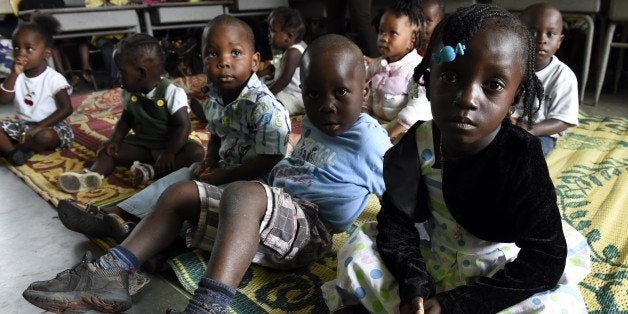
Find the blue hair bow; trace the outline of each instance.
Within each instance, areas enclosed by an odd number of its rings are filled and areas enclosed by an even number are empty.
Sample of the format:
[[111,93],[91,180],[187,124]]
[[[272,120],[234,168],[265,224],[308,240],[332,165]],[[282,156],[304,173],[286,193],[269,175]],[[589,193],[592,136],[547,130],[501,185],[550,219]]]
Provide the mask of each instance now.
[[437,64],[441,62],[450,62],[456,59],[456,54],[463,55],[466,48],[467,47],[459,42],[454,49],[452,46],[447,45],[441,48],[439,52],[432,54],[432,61]]

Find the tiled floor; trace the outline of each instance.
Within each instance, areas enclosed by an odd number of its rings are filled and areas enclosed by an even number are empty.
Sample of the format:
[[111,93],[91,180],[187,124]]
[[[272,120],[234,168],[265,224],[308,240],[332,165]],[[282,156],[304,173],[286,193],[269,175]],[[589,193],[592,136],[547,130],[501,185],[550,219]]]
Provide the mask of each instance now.
[[[56,210],[50,204],[41,198],[5,167],[0,164],[0,309],[0,313],[39,313],[44,312],[30,304],[21,297],[22,291],[33,281],[53,278],[57,273],[75,264],[87,249],[100,253],[98,249],[84,236],[65,229],[58,219]],[[168,307],[182,309],[190,296],[178,286],[160,275],[151,275],[152,281],[134,300],[134,307],[127,313],[164,313]],[[602,95],[600,104],[594,107],[586,104],[591,102],[592,96],[588,95],[581,110],[590,114],[628,117],[628,89],[617,95]],[[10,113],[10,106],[1,106],[0,115]]]

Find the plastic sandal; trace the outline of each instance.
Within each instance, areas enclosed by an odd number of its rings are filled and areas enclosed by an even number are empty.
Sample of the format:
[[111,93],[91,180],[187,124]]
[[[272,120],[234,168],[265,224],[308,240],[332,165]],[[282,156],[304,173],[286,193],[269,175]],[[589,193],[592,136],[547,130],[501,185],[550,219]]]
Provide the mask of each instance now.
[[75,172],[66,172],[60,175],[58,179],[61,189],[68,193],[76,193],[82,191],[90,190],[99,188],[104,178],[104,176],[98,173],[85,169],[79,173]]

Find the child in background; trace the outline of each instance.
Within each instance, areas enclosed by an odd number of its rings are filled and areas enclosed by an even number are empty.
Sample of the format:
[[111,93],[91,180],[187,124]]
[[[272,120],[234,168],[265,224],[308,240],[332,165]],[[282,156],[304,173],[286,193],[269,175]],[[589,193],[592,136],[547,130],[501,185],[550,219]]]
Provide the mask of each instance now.
[[303,114],[304,108],[300,85],[299,63],[303,52],[308,45],[302,40],[305,33],[305,26],[299,11],[285,7],[278,7],[271,12],[269,16],[269,34],[270,44],[273,50],[277,50],[283,52],[279,63],[275,65],[274,74],[274,78],[267,84],[270,90],[284,106],[288,111],[290,115]]
[[[188,114],[189,108],[185,91],[162,76],[165,57],[157,39],[145,34],[136,34],[121,41],[118,46],[114,55],[114,59],[120,71],[123,85],[122,98],[124,109],[109,139],[102,144],[91,167],[80,172],[65,172],[59,176],[59,184],[64,191],[71,193],[98,188],[104,177],[112,173],[116,166],[131,166],[133,185],[138,186],[156,177],[161,177],[176,170],[203,159],[204,151],[201,145],[188,137],[191,131],[191,124]],[[132,129],[135,133],[129,134]]]
[[13,34],[12,44],[14,57],[12,71],[0,86],[0,104],[12,103],[16,109],[18,120],[8,120],[0,121],[0,152],[12,165],[17,166],[23,165],[30,157],[31,151],[38,152],[60,149],[69,146],[74,136],[71,128],[66,118],[72,114],[73,110],[70,99],[71,87],[63,75],[48,67],[46,62],[47,58],[51,56],[53,47],[53,35],[59,31],[60,24],[53,16],[41,14],[32,16],[30,22],[19,24]]
[[409,94],[408,89],[413,73],[413,69],[420,63],[422,58],[416,52],[415,48],[419,43],[423,25],[423,19],[419,11],[418,4],[414,1],[398,1],[385,11],[380,20],[378,38],[378,47],[382,57],[371,60],[366,59],[368,67],[366,79],[371,82],[371,95],[366,109],[384,126],[393,142],[400,135],[418,120],[429,120],[431,116],[428,103],[424,97],[419,97],[425,93],[422,87]]
[[535,70],[545,90],[545,95],[536,112],[527,112],[527,116],[532,119],[524,118],[523,106],[519,105],[512,117],[513,123],[521,126],[540,139],[544,156],[548,155],[555,146],[557,138],[561,135],[570,127],[578,125],[578,116],[579,104],[577,79],[572,70],[555,56],[556,51],[560,48],[564,36],[562,32],[563,26],[563,20],[560,11],[552,5],[545,3],[538,3],[528,7],[521,13],[521,17],[525,24],[532,30],[536,45],[536,53]]
[[422,0],[420,4],[420,10],[425,22],[424,33],[420,46],[417,50],[420,56],[425,56],[425,51],[430,40],[432,34],[435,28],[438,24],[444,17],[444,0]]
[[[259,61],[259,54],[254,51],[255,44],[252,31],[248,25],[240,20],[225,15],[215,18],[203,34],[204,45],[205,71],[210,87],[206,89],[207,99],[204,104],[204,114],[208,120],[207,128],[211,135],[204,162],[200,166],[182,168],[156,181],[136,194],[112,207],[105,208],[101,210],[69,200],[60,201],[58,207],[60,221],[69,229],[95,237],[111,237],[120,242],[127,236],[129,229],[129,221],[136,221],[147,216],[151,212],[159,197],[166,188],[179,181],[197,180],[218,186],[239,180],[251,180],[263,178],[286,153],[290,129],[290,119],[287,112],[255,74]],[[216,34],[225,28],[230,31],[224,37]],[[215,56],[219,52],[231,57]],[[226,74],[235,80],[225,79]],[[233,41],[233,47],[228,44]]]
[[[415,124],[401,141],[387,152],[384,161],[384,177],[386,189],[376,223],[364,224],[338,253],[338,279],[323,286],[325,298],[332,311],[343,304],[360,304],[370,311],[413,313],[495,313],[503,310],[507,313],[531,313],[541,311],[553,313],[587,313],[577,285],[591,269],[586,239],[570,226],[562,223],[554,188],[537,138],[509,123],[509,112],[522,96],[527,113],[544,91],[533,71],[534,46],[526,26],[515,16],[500,8],[479,4],[460,9],[437,27],[428,47],[428,55],[416,69],[418,76],[424,76],[435,120]],[[416,227],[416,223],[427,221],[427,237],[422,237]]]
[[[328,253],[331,248],[331,236],[348,228],[363,209],[370,193],[383,194],[382,163],[383,154],[390,145],[386,133],[374,119],[360,112],[362,100],[368,89],[364,79],[363,57],[359,48],[344,36],[326,35],[315,40],[305,52],[300,66],[306,115],[303,120],[302,137],[291,156],[285,158],[274,167],[265,183],[257,181],[241,181],[230,184],[223,192],[214,186],[198,182],[183,182],[172,186],[162,194],[155,208],[120,246],[115,247],[97,261],[90,260],[91,254],[71,272],[64,272],[53,280],[32,283],[22,295],[30,302],[42,308],[60,310],[75,306],[120,311],[127,309],[131,304],[126,285],[128,273],[169,244],[177,235],[184,221],[190,222],[193,226],[188,233],[189,244],[213,251],[206,271],[184,313],[226,313],[237,287],[251,262],[278,269],[292,269],[306,265]],[[109,287],[104,292],[85,284],[97,281],[100,285]],[[75,297],[89,293],[93,298]],[[66,284],[69,275],[76,279]],[[65,303],[55,301],[66,298]],[[101,302],[91,304],[95,298]]]

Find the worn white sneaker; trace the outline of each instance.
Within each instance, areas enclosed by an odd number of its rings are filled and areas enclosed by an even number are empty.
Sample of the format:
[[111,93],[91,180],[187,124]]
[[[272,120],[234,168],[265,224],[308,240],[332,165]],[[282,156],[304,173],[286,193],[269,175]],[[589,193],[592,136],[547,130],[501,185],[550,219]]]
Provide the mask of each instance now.
[[99,188],[104,178],[104,176],[98,173],[91,171],[87,169],[84,169],[80,172],[66,172],[60,175],[58,179],[59,184],[61,189],[68,193],[75,193],[81,191],[85,191]]

